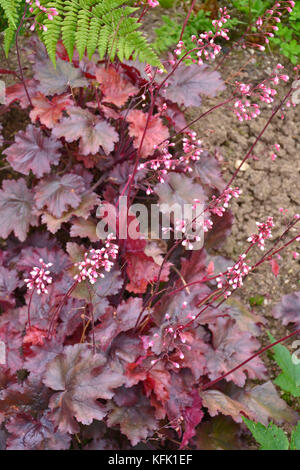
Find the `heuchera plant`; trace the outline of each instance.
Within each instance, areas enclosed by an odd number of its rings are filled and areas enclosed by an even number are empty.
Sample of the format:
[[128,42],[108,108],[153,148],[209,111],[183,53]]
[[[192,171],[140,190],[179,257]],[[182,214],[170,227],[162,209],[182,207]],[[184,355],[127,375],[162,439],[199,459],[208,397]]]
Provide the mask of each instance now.
[[[235,177],[275,115],[284,112],[284,105],[290,102],[292,86],[278,103],[273,102],[277,85],[288,80],[280,65],[260,84],[235,83],[227,100],[201,114],[195,122],[222,105],[241,120],[255,118],[260,112],[260,102],[274,103],[268,121],[229,182],[224,181],[217,158],[209,153],[186,121],[181,106],[201,105],[201,95],[216,96],[225,86],[220,73],[210,66],[228,38],[226,9],[221,9],[219,19],[213,22],[211,31],[193,39],[195,48],[188,52],[181,40],[161,70],[134,61],[114,62],[73,58],[72,64],[62,44],[58,44],[56,70],[41,44],[33,38],[26,52],[34,67],[34,76],[7,88],[5,111],[21,108],[26,115],[12,143],[7,141],[4,126],[3,151],[7,164],[0,194],[0,235],[2,239],[0,278],[0,343],[1,347],[0,396],[1,447],[10,449],[129,449],[142,441],[153,448],[195,446],[196,426],[221,412],[242,423],[242,416],[267,424],[270,417],[278,422],[295,421],[295,415],[279,397],[271,381],[245,388],[246,378],[267,380],[266,368],[258,355],[271,346],[259,351],[259,325],[264,320],[240,309],[229,296],[242,286],[247,275],[300,237],[295,230],[299,215],[286,226],[276,243],[265,248],[265,241],[271,238],[274,222],[270,217],[258,222],[256,234],[250,234],[244,252],[233,262],[207,253],[208,248],[218,248],[230,231],[232,216],[228,207],[232,197],[239,197],[241,191],[233,185]],[[171,239],[167,242],[144,236],[123,238],[111,235],[101,242],[96,233],[98,204],[119,210],[119,196],[127,196],[129,203],[144,202],[165,205],[205,202],[204,215],[205,247],[192,252],[185,236],[184,221],[173,220],[170,226]],[[282,2],[267,16],[266,31],[276,12],[291,6],[293,2]],[[252,266],[248,260],[249,251],[264,250],[259,260]],[[139,225],[138,217],[129,212],[128,223]],[[172,238],[175,229],[183,231],[183,239]],[[263,38],[265,17],[258,27]],[[188,66],[183,62],[187,56],[194,62]]]

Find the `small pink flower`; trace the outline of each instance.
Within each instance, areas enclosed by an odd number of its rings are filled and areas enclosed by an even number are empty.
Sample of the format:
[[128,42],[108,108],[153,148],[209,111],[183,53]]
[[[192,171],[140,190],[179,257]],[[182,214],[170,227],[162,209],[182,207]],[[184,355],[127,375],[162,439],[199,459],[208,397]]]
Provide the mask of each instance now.
[[82,262],[75,263],[79,270],[79,274],[75,275],[74,278],[77,282],[81,282],[87,279],[91,284],[95,284],[98,278],[105,278],[103,271],[107,272],[111,271],[118,253],[118,246],[110,241],[113,239],[113,234],[108,235],[108,236],[104,246],[100,249],[92,249],[85,253],[84,258]]
[[246,240],[251,243],[256,244],[262,249],[260,250],[264,250],[265,246],[265,240],[268,239],[272,238],[272,229],[274,226],[273,217],[268,217],[267,222],[263,223],[256,222],[256,224],[258,228],[258,234],[253,234]]
[[38,259],[42,266],[41,268],[35,266],[30,273],[31,277],[24,280],[27,286],[28,290],[37,289],[38,296],[43,293],[48,294],[47,285],[52,283],[52,278],[48,269],[50,267],[54,264],[52,263],[44,263],[43,259]]
[[148,0],[148,3],[151,8],[153,8],[159,5],[159,2],[156,0]]

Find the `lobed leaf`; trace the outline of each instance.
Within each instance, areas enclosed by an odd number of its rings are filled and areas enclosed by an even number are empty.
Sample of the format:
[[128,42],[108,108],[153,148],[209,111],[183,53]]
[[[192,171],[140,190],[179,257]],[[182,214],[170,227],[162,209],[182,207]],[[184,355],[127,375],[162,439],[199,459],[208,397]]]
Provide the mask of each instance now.
[[80,176],[69,173],[61,177],[54,175],[40,181],[36,187],[35,199],[38,210],[39,209],[47,208],[51,215],[60,218],[69,207],[76,209],[80,204],[82,196],[81,196],[85,189],[85,184],[83,178]]
[[0,228],[0,236],[3,238],[7,238],[10,233],[14,232],[15,236],[21,241],[25,241],[30,225],[37,225],[38,220],[34,206],[34,200],[33,191],[28,189],[24,179],[21,178],[15,181],[13,180],[4,180],[2,186],[2,190],[0,190],[0,216],[2,222]]
[[77,107],[72,107],[67,110],[69,117],[67,118],[63,118],[60,123],[55,126],[52,133],[57,137],[64,137],[67,142],[73,142],[76,140],[80,139],[79,151],[84,155],[95,154],[99,151],[101,146],[106,154],[110,153],[114,149],[114,145],[118,140],[118,135],[114,128],[105,121],[100,119],[92,114],[88,111]]
[[102,420],[106,413],[106,407],[95,400],[100,399],[107,399],[112,398],[114,389],[121,386],[124,382],[123,376],[119,373],[110,370],[107,366],[105,356],[99,353],[93,354],[92,350],[86,345],[82,344],[76,344],[74,345],[65,347],[63,353],[60,354],[47,365],[44,381],[46,386],[57,392],[51,397],[50,404],[50,408],[54,413],[56,422],[60,431],[71,433],[78,432],[79,428],[77,422],[88,425],[95,419]]
[[14,170],[27,175],[32,171],[39,178],[51,171],[51,165],[58,165],[60,158],[60,154],[58,150],[62,147],[60,142],[52,136],[48,137],[44,136],[40,129],[31,125],[28,125],[26,131],[19,131],[15,138],[15,143],[3,151]]

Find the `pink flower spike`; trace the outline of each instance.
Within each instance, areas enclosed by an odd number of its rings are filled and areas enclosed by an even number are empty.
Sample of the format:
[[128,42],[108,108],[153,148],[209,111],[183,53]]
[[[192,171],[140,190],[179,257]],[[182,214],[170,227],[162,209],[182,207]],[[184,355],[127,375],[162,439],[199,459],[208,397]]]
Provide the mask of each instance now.
[[156,0],[148,0],[148,3],[151,8],[153,8],[159,5],[159,2]]
[[50,267],[54,264],[50,263],[44,263],[43,259],[38,260],[40,261],[42,267],[34,267],[30,273],[31,278],[23,279],[26,285],[28,290],[32,290],[36,288],[38,295],[40,295],[43,293],[48,294],[47,285],[52,283],[52,278],[48,269]]
[[104,246],[100,249],[91,249],[84,254],[84,260],[75,264],[79,270],[79,274],[75,275],[74,278],[79,283],[87,279],[91,284],[95,284],[98,278],[105,278],[103,271],[110,272],[113,267],[114,263],[118,253],[119,247],[115,244],[110,241],[114,239],[113,233],[108,236]]

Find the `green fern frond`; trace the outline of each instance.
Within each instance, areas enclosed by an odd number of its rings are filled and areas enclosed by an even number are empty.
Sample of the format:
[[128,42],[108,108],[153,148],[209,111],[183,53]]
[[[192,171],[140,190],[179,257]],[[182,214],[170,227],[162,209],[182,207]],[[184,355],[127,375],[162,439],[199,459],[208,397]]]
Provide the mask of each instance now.
[[[112,61],[117,57],[121,60],[128,59],[132,56],[150,64],[154,66],[162,67],[160,60],[143,35],[138,29],[140,25],[138,18],[134,16],[138,8],[126,5],[126,0],[40,0],[41,5],[47,8],[55,8],[59,14],[49,21],[48,15],[35,6],[33,12],[36,23],[47,27],[36,32],[44,43],[50,58],[55,66],[56,58],[57,43],[61,38],[71,61],[73,57],[75,46],[81,60],[86,52],[89,58],[98,50],[101,59],[106,56]],[[7,19],[8,26],[5,31],[4,47],[7,54],[14,39],[16,30],[24,11],[25,0],[0,0],[0,6],[3,10]]]
[[14,26],[7,26],[9,27],[5,29],[4,34],[4,40],[3,44],[4,46],[4,50],[7,57],[11,46],[14,41],[15,35],[15,30]]
[[126,1],[127,0],[111,0],[105,1],[101,0],[97,2],[96,1],[97,5],[94,6],[93,11],[94,15],[98,18],[102,18],[103,16],[116,8],[117,8],[123,5]]
[[0,6],[4,12],[4,16],[7,21],[7,27],[4,31],[4,48],[6,56],[7,56],[11,46],[14,41],[17,28],[21,20],[24,11],[24,7],[25,3],[24,0],[0,0]]
[[91,14],[90,12],[85,10],[81,10],[78,15],[77,20],[77,29],[75,35],[75,39],[77,51],[78,51],[80,60],[81,60],[86,50],[87,46],[90,29],[90,24]]
[[100,37],[101,24],[98,20],[97,18],[92,18],[90,22],[90,27],[88,39],[87,44],[87,52],[89,59],[91,58],[97,48]]
[[13,0],[0,0],[0,5],[4,11],[5,14],[9,22],[15,29],[17,28],[16,19],[17,19],[16,14],[16,4],[17,2]]
[[61,35],[62,24],[62,20],[59,16],[55,16],[53,20],[48,20],[43,23],[47,27],[47,31],[42,31],[42,39],[45,45],[50,58],[55,65],[56,61],[56,52],[57,44],[59,40]]
[[111,34],[111,28],[108,26],[106,25],[102,27],[99,35],[98,46],[98,50],[100,58],[101,59],[103,58],[108,48],[109,39]]
[[74,3],[75,2],[67,1],[65,7],[66,15],[63,22],[62,27],[62,39],[67,51],[68,55],[71,61],[73,56],[75,44],[78,13],[80,9],[79,5]]
[[47,27],[47,31],[39,33],[47,49],[49,55],[55,66],[57,43],[61,38],[71,61],[75,46],[81,60],[86,52],[89,58],[98,50],[101,59],[107,55],[112,62],[117,56],[121,61],[133,55],[154,66],[162,67],[158,57],[141,32],[136,31],[140,26],[138,18],[133,16],[138,9],[126,5],[126,0],[50,0],[45,0],[40,3],[47,8],[55,7],[59,14],[50,21],[45,14],[36,8],[34,12],[39,22]]

